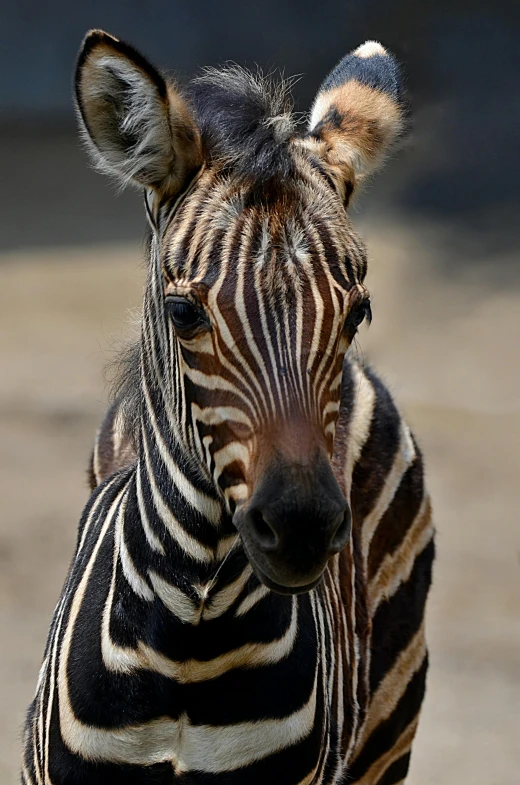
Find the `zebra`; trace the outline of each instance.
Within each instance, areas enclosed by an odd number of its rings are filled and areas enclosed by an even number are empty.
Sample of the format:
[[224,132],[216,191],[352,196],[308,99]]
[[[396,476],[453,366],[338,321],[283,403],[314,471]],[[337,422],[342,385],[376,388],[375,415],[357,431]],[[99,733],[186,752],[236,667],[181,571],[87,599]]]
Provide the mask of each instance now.
[[397,62],[378,42],[368,41],[341,60],[319,88],[306,130],[295,121],[287,84],[234,66],[205,70],[183,93],[133,48],[101,30],[88,32],[76,63],[75,92],[82,134],[98,170],[142,189],[150,233],[140,338],[122,363],[120,388],[97,437],[92,464],[93,491],[80,520],[75,555],[54,613],[36,690],[25,724],[22,782],[26,785],[154,784],[205,785],[333,785],[389,785],[405,781],[424,691],[428,661],[423,619],[434,557],[433,525],[420,448],[381,380],[349,352],[360,324],[371,317],[365,247],[346,217],[351,196],[402,135],[408,118]]

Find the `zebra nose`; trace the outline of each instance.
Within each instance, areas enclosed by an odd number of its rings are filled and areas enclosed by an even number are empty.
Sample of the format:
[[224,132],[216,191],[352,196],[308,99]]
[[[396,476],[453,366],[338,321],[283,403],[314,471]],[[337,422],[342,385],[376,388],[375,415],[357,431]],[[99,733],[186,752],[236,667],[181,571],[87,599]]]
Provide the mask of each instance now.
[[275,523],[270,521],[268,517],[259,508],[252,508],[248,514],[250,531],[260,550],[265,553],[270,553],[275,552],[280,543],[280,537],[277,531],[277,527]]
[[326,515],[313,509],[306,510],[300,506],[291,510],[286,508],[283,515],[279,507],[276,511],[271,508],[257,505],[237,514],[234,519],[241,536],[246,553],[258,578],[269,588],[281,593],[300,593],[312,589],[320,580],[329,558],[344,547],[349,537],[351,516],[347,506],[330,508]]
[[[255,506],[246,513],[246,519],[249,533],[259,550],[266,554],[274,554],[283,547],[288,536],[284,529],[288,523],[286,515],[283,520],[273,516],[272,512],[262,510]],[[316,516],[315,524],[317,529],[321,530],[325,544],[328,540],[327,554],[332,555],[343,549],[349,538],[351,526],[351,513],[347,506],[335,514],[331,514],[328,520],[323,520],[322,516]],[[297,511],[295,524],[297,528],[299,515]]]
[[350,508],[347,506],[344,510],[337,515],[333,525],[333,533],[330,541],[329,550],[330,554],[332,555],[342,550],[345,546],[350,536],[352,519]]
[[289,462],[282,455],[277,455],[262,475],[248,506],[238,508],[233,518],[242,540],[246,552],[258,577],[268,586],[278,591],[293,592],[306,591],[318,582],[329,558],[344,547],[349,537],[351,528],[351,514],[349,506],[336,480],[327,457],[319,452],[305,463]]

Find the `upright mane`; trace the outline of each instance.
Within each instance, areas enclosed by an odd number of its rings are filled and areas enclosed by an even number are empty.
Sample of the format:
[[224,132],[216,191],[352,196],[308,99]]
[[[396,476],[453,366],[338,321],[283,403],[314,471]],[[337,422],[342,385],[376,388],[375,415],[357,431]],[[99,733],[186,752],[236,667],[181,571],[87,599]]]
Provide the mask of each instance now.
[[289,91],[291,84],[290,80],[275,80],[259,71],[253,73],[234,64],[221,68],[208,68],[189,85],[188,94],[201,133],[204,153],[207,161],[219,163],[229,168],[235,176],[261,185],[290,178],[293,170],[293,163],[288,144],[289,139],[295,132],[295,120],[292,113],[293,105]]

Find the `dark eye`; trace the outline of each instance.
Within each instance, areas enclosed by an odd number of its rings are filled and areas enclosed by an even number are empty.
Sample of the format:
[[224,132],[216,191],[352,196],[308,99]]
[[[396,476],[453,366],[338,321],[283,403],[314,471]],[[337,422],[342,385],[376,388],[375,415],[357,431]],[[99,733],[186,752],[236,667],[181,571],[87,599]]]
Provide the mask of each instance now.
[[165,301],[167,311],[177,330],[183,335],[193,335],[197,328],[205,326],[208,324],[207,320],[203,312],[188,300],[186,298],[177,296],[168,296]]
[[347,317],[345,328],[349,333],[354,334],[357,330],[357,329],[365,319],[370,323],[372,320],[371,304],[368,298],[353,308]]

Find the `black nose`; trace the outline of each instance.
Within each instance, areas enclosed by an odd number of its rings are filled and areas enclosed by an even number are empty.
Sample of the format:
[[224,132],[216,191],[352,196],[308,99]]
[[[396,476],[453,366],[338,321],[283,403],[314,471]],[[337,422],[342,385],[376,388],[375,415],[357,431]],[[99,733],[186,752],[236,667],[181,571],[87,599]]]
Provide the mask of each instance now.
[[351,528],[351,512],[325,455],[318,454],[307,464],[289,464],[280,455],[276,458],[261,479],[248,507],[237,512],[234,519],[253,567],[264,582],[278,590],[305,591],[319,580],[329,557],[342,549],[347,543]]
[[[268,508],[264,510],[257,507],[248,510],[245,516],[249,527],[250,533],[259,549],[266,554],[271,554],[283,549],[284,542],[291,537],[292,524],[300,528],[301,536],[305,527],[304,515],[297,505],[295,511],[286,510],[283,517],[277,517],[275,512]],[[311,515],[310,528],[313,527],[313,531],[309,531],[310,536],[320,534],[325,542],[329,540],[327,549],[328,555],[332,555],[340,551],[347,543],[350,532],[350,512],[346,506],[335,515],[333,509],[327,517],[317,513]]]

